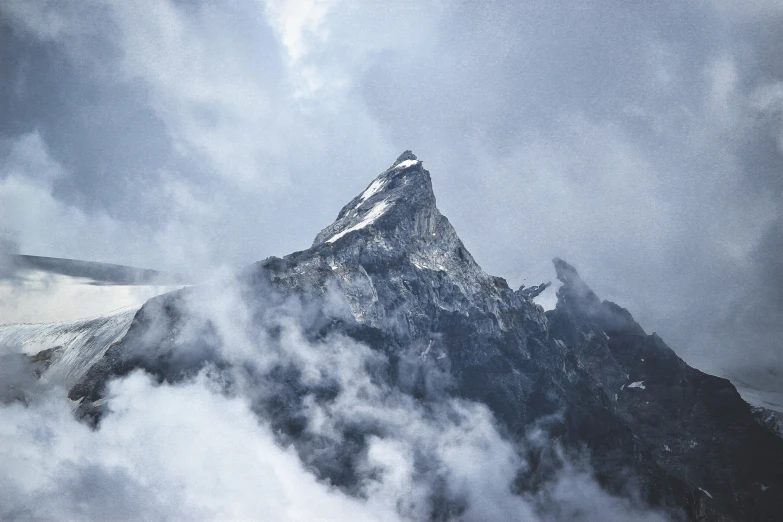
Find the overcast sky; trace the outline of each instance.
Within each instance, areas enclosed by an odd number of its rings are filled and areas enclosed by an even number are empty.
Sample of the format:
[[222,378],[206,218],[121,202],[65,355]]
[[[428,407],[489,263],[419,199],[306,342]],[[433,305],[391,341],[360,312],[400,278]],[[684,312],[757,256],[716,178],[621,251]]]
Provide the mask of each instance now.
[[517,285],[552,280],[551,257],[560,256],[574,264],[597,293],[628,308],[648,331],[657,331],[678,353],[705,370],[722,373],[783,367],[783,4],[778,0],[725,0],[630,2],[626,0],[493,2],[353,1],[328,0],[203,2],[159,0],[146,2],[4,0],[0,8],[0,247],[7,252],[85,259],[199,274],[219,265],[237,266],[308,247],[316,233],[404,149],[413,149],[431,173],[440,208],[484,269]]

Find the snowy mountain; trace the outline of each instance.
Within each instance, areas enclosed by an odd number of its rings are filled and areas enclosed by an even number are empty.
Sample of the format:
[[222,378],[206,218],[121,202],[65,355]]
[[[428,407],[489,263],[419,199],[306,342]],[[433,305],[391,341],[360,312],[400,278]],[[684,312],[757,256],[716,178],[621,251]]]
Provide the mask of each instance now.
[[72,388],[84,375],[104,354],[112,344],[122,339],[138,309],[137,307],[130,307],[111,314],[88,319],[53,323],[33,323],[0,325],[0,345],[17,347],[35,363],[42,381]]
[[[19,346],[41,370],[41,377],[64,384],[79,416],[98,430],[111,414],[111,382],[142,370],[163,386],[188,384],[206,375],[221,394],[245,399],[255,416],[271,429],[278,444],[291,448],[316,479],[350,498],[391,507],[395,517],[410,520],[783,520],[783,439],[752,410],[729,381],[690,368],[655,334],[647,334],[625,308],[599,299],[567,261],[554,260],[559,282],[556,307],[547,311],[533,301],[548,285],[512,290],[504,279],[485,273],[464,246],[446,217],[438,211],[428,172],[418,158],[408,150],[338,213],[337,220],[318,233],[310,249],[260,261],[231,277],[154,297],[138,310],[77,323],[0,327],[0,343]],[[390,488],[398,477],[405,488]]]

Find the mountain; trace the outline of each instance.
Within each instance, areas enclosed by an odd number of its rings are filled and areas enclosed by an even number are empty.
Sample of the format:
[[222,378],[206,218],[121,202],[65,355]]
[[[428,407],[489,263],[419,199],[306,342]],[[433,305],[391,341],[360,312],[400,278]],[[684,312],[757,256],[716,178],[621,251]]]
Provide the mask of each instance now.
[[[367,452],[394,429],[414,429],[392,418],[414,408],[429,423],[466,423],[473,404],[487,406],[497,430],[521,456],[510,487],[516,496],[556,510],[558,497],[549,486],[570,463],[579,462],[612,498],[638,500],[673,519],[730,521],[783,519],[783,439],[760,420],[729,381],[690,368],[655,334],[647,334],[623,307],[599,299],[567,261],[554,260],[560,286],[556,308],[546,312],[532,301],[547,285],[512,290],[504,279],[486,274],[474,260],[445,216],[438,211],[428,170],[408,150],[338,213],[336,221],[320,231],[309,249],[257,262],[231,277],[154,297],[136,312],[125,334],[92,357],[77,379],[65,381],[79,416],[96,427],[107,414],[107,383],[141,369],[161,383],[181,383],[203,372],[216,376],[225,393],[242,393],[257,416],[270,424],[281,444],[290,445],[318,479],[351,496],[363,498],[377,471],[367,468]],[[470,520],[470,499],[478,503],[483,493],[456,488],[439,469],[442,452],[419,435],[409,455],[411,474],[424,476],[430,485],[425,503],[412,498],[396,505],[399,512],[415,520]],[[561,510],[545,520],[594,520],[588,512]],[[527,519],[527,513],[504,511],[497,519]],[[370,413],[370,404],[383,404],[390,418]],[[341,402],[350,390],[352,401],[349,408]]]
[[114,343],[122,339],[137,311],[137,307],[129,307],[106,315],[82,320],[47,323],[36,323],[0,325],[0,346],[13,346],[21,348],[22,353],[29,354],[37,375],[44,381],[51,381],[69,388],[75,385],[105,352]]

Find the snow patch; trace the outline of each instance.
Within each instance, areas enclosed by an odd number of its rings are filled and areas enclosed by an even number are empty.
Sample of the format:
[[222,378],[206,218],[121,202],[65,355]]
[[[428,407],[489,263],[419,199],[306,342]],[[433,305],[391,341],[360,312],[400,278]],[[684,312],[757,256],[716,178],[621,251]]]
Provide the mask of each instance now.
[[637,381],[627,385],[627,388],[637,388],[643,390],[647,389],[646,388],[644,384],[644,381]]
[[671,452],[671,448],[668,445],[664,444],[664,446],[663,446],[665,451],[670,452]]
[[418,268],[424,270],[435,270],[440,271],[447,272],[447,269],[442,265],[438,263],[431,263],[425,262],[419,259],[411,258],[412,264]]
[[360,196],[360,201],[356,208],[357,209],[368,199],[382,190],[385,185],[387,184],[388,180],[386,179],[376,178]]
[[433,343],[433,341],[430,341],[425,351],[420,354],[420,359],[425,360],[430,351]]
[[698,489],[705,494],[710,498],[712,499],[713,498],[711,494],[707,491],[700,487]]
[[360,222],[336,234],[326,241],[328,243],[333,243],[345,235],[351,232],[362,229],[370,225],[382,215],[383,215],[390,205],[385,199],[374,206],[363,218]]
[[403,169],[413,166],[419,163],[419,160],[405,160],[394,167],[394,170]]

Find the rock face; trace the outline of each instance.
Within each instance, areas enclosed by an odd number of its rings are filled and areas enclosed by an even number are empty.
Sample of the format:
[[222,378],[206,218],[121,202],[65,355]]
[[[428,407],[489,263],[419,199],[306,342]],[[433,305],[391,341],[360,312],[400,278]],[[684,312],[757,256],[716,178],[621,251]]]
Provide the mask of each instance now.
[[559,290],[557,308],[548,313],[551,337],[562,340],[575,353],[581,365],[601,386],[602,390],[612,402],[612,410],[632,431],[639,460],[650,466],[650,491],[660,496],[662,484],[692,518],[711,520],[773,520],[781,516],[781,498],[767,494],[772,483],[776,489],[781,485],[783,458],[780,448],[781,440],[772,430],[759,424],[753,411],[728,380],[708,375],[688,366],[655,334],[647,335],[626,310],[611,302],[601,301],[581,280],[573,267],[558,259],[555,263],[559,278],[564,284]]
[[[529,469],[521,470],[516,486],[520,492],[532,491],[555,471],[541,454],[550,451],[587,455],[598,480],[608,491],[625,496],[632,482],[646,503],[670,511],[673,517],[691,520],[783,520],[783,440],[760,423],[729,381],[708,375],[686,365],[656,334],[647,335],[624,308],[599,299],[566,261],[555,259],[556,276],[562,281],[556,309],[546,312],[531,301],[545,286],[512,290],[504,279],[486,274],[465,248],[448,220],[437,209],[428,171],[409,150],[340,211],[336,221],[320,232],[310,249],[256,263],[231,280],[179,291],[150,300],[136,315],[124,340],[111,346],[70,391],[71,400],[82,400],[81,412],[99,422],[106,381],[140,367],[166,381],[176,382],[209,364],[217,369],[233,363],[214,347],[218,324],[207,314],[192,313],[194,300],[211,296],[227,285],[236,288],[246,305],[248,322],[271,339],[281,334],[269,320],[270,310],[296,302],[299,325],[307,338],[314,341],[337,333],[369,346],[388,363],[377,368],[376,378],[425,404],[445,395],[481,402],[489,407],[507,438],[521,441],[533,426],[546,422],[551,445],[528,450]],[[355,457],[372,431],[347,424],[337,442],[326,443],[309,433],[301,412],[313,403],[327,403],[338,385],[313,383],[293,369],[282,366],[269,373],[275,381],[274,393],[259,394],[252,408],[271,421],[282,439],[292,443],[318,475],[350,493],[356,489]],[[445,502],[432,519],[446,518],[460,509]]]

